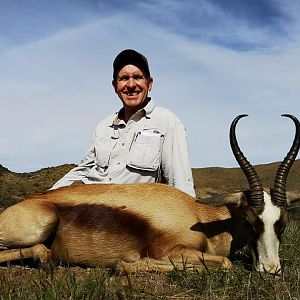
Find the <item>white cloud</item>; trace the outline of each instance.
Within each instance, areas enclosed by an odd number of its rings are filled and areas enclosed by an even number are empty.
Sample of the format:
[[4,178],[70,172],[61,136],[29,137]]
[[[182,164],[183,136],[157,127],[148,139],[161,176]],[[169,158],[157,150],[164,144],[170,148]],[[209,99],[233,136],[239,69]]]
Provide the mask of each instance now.
[[[282,159],[290,145],[294,130],[291,122],[279,117],[283,113],[293,113],[300,118],[300,106],[298,96],[300,92],[297,82],[300,70],[298,55],[300,43],[296,25],[285,43],[270,42],[270,47],[246,52],[234,51],[200,39],[194,39],[177,34],[162,26],[158,26],[146,20],[142,21],[132,13],[118,13],[107,17],[91,18],[91,22],[72,28],[62,29],[51,36],[20,46],[8,49],[0,55],[0,69],[6,71],[0,73],[0,163],[14,171],[30,171],[49,166],[70,162],[79,162],[87,148],[96,124],[107,115],[116,111],[121,106],[111,87],[112,60],[119,51],[125,48],[134,48],[141,51],[149,58],[151,71],[154,77],[154,88],[152,94],[157,104],[168,107],[182,119],[187,129],[192,163],[192,167],[215,166],[236,166],[229,147],[228,131],[231,120],[239,113],[249,113],[249,117],[240,121],[238,128],[238,136],[243,150],[253,164],[270,162]],[[260,40],[265,36],[265,32],[249,31],[250,27],[239,27],[234,33],[240,36]],[[234,20],[223,20],[223,22],[232,22],[228,28],[234,29]]]

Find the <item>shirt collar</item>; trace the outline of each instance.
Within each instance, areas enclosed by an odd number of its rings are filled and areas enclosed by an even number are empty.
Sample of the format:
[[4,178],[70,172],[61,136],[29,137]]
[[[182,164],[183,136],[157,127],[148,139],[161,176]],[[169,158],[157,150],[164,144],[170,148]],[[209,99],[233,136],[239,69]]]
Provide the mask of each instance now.
[[[142,111],[144,112],[147,118],[150,118],[150,116],[156,105],[154,100],[151,100],[150,96],[149,99],[149,100],[145,107],[136,112],[136,114],[141,112]],[[123,124],[125,124],[124,119],[123,121],[122,116],[124,112],[124,108],[122,107],[116,114],[116,116],[113,121],[113,125],[117,126]]]
[[156,105],[154,100],[150,100],[152,99],[149,96],[149,101],[145,107],[142,109],[144,110],[147,117],[150,117],[150,115],[154,109]]
[[125,123],[121,117],[122,113],[123,115],[124,108],[123,108],[118,111],[120,112],[117,112],[112,125],[117,126],[124,123],[125,125]]

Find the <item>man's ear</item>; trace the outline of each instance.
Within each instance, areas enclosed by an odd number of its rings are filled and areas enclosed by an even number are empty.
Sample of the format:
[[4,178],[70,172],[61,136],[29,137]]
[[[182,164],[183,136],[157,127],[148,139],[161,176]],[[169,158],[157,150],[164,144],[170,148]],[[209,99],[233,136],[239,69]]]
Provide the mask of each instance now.
[[149,80],[149,86],[148,91],[151,91],[153,83],[153,78],[151,77],[147,80]]
[[114,89],[115,92],[117,92],[116,89],[116,84],[117,84],[115,79],[112,80],[112,85]]

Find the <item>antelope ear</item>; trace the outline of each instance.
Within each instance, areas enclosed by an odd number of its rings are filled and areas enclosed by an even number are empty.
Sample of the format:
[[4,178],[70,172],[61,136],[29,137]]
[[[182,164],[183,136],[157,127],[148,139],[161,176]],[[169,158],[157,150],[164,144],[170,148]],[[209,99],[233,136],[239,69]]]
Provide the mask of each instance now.
[[216,206],[229,205],[229,204],[238,206],[238,207],[246,205],[248,203],[247,198],[244,192],[234,192],[236,193],[222,194],[224,195],[213,194],[211,197],[207,198],[201,198],[197,200],[199,202],[205,204],[215,205]]
[[300,191],[289,191],[285,194],[287,194],[287,204],[290,205],[298,201],[300,201]]

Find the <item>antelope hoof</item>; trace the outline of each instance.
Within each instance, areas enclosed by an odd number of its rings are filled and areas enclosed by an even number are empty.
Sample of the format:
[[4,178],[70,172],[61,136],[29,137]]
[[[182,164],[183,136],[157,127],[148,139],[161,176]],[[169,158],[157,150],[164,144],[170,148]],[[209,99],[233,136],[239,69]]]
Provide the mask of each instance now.
[[228,258],[224,257],[223,259],[222,266],[223,267],[227,269],[233,268],[232,267],[232,263]]
[[42,267],[45,266],[51,262],[52,262],[53,259],[51,250],[50,250],[45,246],[42,244],[37,244],[39,245],[35,245],[32,250],[35,258],[39,259],[40,263]]

